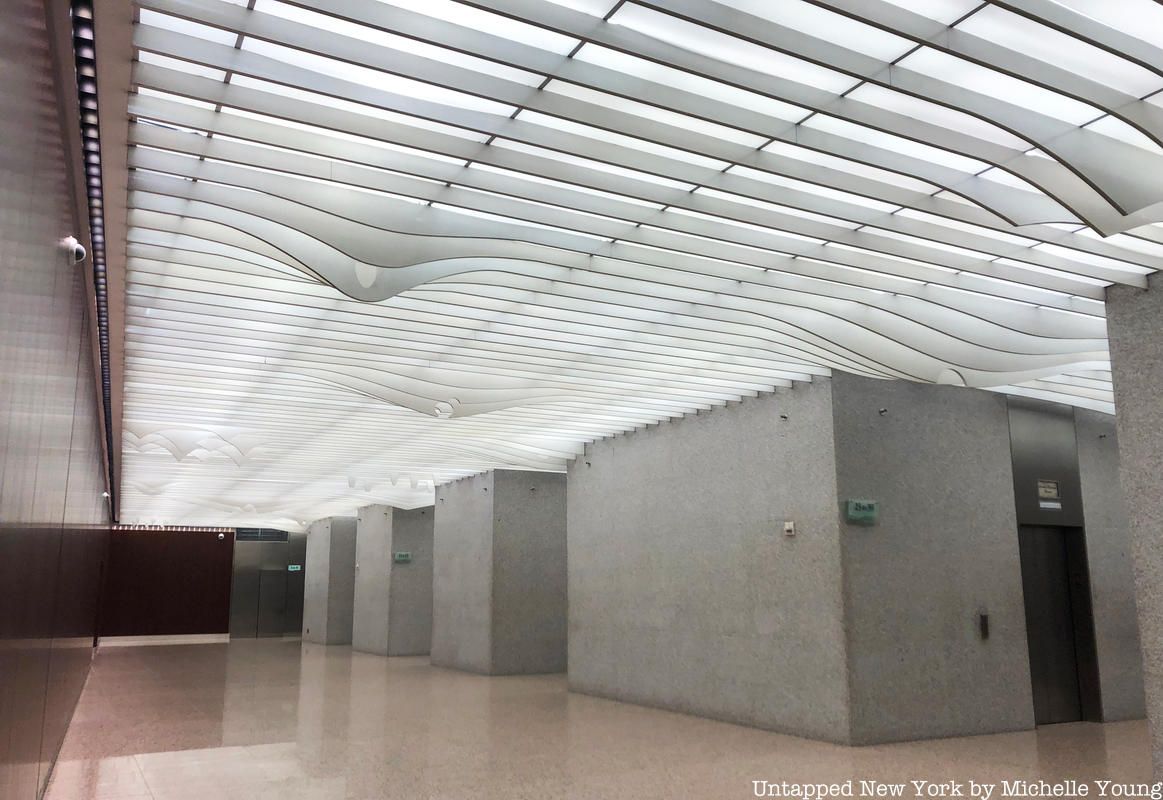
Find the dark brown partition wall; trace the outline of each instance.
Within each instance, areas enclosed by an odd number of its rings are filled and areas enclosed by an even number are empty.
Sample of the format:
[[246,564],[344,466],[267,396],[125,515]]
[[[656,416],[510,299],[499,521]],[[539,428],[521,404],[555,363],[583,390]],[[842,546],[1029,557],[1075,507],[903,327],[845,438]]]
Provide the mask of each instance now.
[[96,629],[100,580],[108,534],[105,528],[38,526],[16,527],[0,523],[0,797],[31,800],[44,785],[63,738],[88,672]]
[[109,563],[100,618],[100,635],[104,637],[212,634],[228,632],[234,534],[209,531],[115,530],[111,535]]
[[109,516],[92,343],[89,334],[87,272],[93,263],[75,264],[60,240],[70,235],[83,236],[69,198],[67,163],[47,9],[67,10],[67,3],[46,4],[43,0],[9,0],[0,29],[0,199],[0,799],[35,800],[45,786],[91,664],[102,566],[108,539]]

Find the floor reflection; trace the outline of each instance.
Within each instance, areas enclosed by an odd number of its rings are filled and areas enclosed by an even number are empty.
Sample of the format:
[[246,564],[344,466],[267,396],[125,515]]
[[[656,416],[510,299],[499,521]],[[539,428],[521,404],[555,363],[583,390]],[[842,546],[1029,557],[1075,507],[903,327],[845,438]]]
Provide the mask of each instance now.
[[425,658],[383,658],[293,641],[254,640],[218,645],[108,649],[100,653],[71,727],[48,800],[231,798],[498,798],[753,797],[752,781],[932,780],[1079,779],[1150,780],[1145,722],[1058,725],[1028,732],[858,748],[846,748],[570,693],[562,676],[483,677],[430,667]]

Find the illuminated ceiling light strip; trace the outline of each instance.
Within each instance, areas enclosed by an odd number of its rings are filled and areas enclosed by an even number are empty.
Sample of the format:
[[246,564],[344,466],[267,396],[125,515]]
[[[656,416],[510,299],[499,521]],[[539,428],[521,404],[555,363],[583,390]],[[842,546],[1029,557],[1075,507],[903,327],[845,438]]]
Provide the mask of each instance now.
[[72,37],[78,97],[82,151],[89,215],[90,247],[93,268],[103,416],[106,444],[108,494],[111,509],[118,509],[119,498],[114,495],[118,482],[114,473],[114,445],[113,441],[108,286],[103,209],[103,186],[95,40],[94,31],[95,22],[91,0],[74,0],[71,5]]

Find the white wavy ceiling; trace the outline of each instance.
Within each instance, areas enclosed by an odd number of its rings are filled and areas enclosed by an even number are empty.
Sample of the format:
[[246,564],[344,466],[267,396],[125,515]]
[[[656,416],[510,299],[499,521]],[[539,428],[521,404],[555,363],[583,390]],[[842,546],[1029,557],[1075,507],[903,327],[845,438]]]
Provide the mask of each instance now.
[[868,375],[986,387],[1112,410],[1102,295],[1111,282],[1140,286],[1163,262],[1163,8],[1149,0],[898,0],[476,0],[343,1],[142,0],[133,72],[123,522],[295,525],[375,501],[411,506],[430,502],[433,484],[493,467],[560,469],[584,442],[842,369]]

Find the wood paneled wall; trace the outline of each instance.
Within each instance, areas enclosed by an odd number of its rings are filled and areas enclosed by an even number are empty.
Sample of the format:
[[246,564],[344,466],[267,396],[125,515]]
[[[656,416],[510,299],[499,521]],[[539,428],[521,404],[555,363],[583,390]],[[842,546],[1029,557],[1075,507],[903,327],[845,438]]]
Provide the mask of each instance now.
[[145,636],[228,633],[234,537],[233,533],[152,530],[130,531],[116,530],[111,534],[109,563],[100,618],[100,636]]

